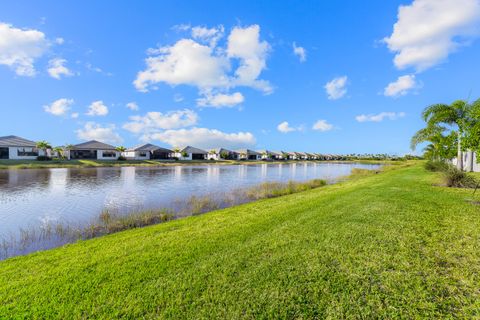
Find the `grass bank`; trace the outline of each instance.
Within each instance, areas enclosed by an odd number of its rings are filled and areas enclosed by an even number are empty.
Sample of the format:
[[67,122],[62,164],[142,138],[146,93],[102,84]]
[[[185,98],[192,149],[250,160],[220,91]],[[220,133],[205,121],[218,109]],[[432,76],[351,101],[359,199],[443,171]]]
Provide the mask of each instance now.
[[0,261],[0,318],[119,318],[154,318],[159,317],[192,318],[412,318],[418,317],[433,318],[447,317],[468,318],[480,316],[480,250],[480,208],[472,203],[472,191],[437,187],[439,174],[428,172],[419,164],[409,167],[399,167],[338,184],[272,199],[267,199],[202,215],[118,233],[27,256]]
[[167,166],[190,165],[206,165],[210,164],[223,165],[236,165],[276,163],[302,163],[306,162],[319,163],[325,162],[334,163],[343,163],[350,162],[370,164],[393,164],[404,163],[405,161],[360,160],[348,161],[320,161],[316,160],[302,161],[291,160],[287,161],[261,161],[249,160],[245,161],[227,160],[218,161],[212,160],[173,161],[145,160],[131,160],[123,161],[101,160],[55,160],[47,161],[25,160],[0,160],[0,169],[31,169],[54,168],[78,168],[101,167],[123,167],[127,166],[150,167]]

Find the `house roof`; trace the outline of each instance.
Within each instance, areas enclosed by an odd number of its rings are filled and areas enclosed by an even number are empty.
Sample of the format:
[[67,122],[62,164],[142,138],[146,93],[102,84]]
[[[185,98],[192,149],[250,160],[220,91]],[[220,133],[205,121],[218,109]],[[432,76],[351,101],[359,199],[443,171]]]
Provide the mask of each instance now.
[[232,153],[238,153],[236,152],[228,149],[222,148],[215,148],[210,150],[215,151],[216,154],[219,154],[223,152]]
[[239,149],[241,150],[236,150],[236,152],[241,153],[246,153],[248,155],[261,155],[260,153],[253,150],[247,149]]
[[174,151],[164,148],[148,143],[146,144],[141,145],[131,148],[127,149],[127,151],[149,151],[153,152],[154,151],[158,151],[166,153],[171,153]]
[[19,137],[18,136],[10,135],[11,136],[6,136],[0,137],[0,146],[3,147],[36,147],[36,142]]
[[115,150],[115,147],[111,145],[100,142],[95,140],[90,141],[74,145],[72,149],[73,150],[77,150],[81,149],[86,150],[92,149],[90,150]]
[[187,146],[181,150],[181,153],[185,153],[183,152],[194,154],[208,154],[208,152],[204,150],[195,147],[189,146]]

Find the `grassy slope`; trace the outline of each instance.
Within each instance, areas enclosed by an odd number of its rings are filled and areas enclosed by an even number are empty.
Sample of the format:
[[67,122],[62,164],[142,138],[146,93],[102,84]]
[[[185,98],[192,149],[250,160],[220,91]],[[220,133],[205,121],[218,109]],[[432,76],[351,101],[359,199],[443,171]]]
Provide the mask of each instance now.
[[51,317],[127,317],[224,318],[349,317],[401,317],[480,316],[480,302],[480,229],[479,208],[464,200],[471,197],[471,192],[431,186],[436,177],[417,165],[285,197],[266,200],[146,228],[128,231],[24,257],[13,258],[0,263],[0,318],[18,316],[46,318]]

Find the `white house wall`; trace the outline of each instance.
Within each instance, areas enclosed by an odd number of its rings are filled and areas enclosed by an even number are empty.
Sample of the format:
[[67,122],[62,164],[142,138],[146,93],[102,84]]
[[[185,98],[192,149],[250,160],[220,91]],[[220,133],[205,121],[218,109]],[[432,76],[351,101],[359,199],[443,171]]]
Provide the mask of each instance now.
[[115,152],[116,156],[114,157],[103,157],[103,152],[108,152],[112,150],[97,150],[97,160],[117,160],[120,155],[120,152],[116,151]]
[[[35,148],[19,147],[9,147],[9,159],[14,160],[36,160],[37,158],[37,156],[18,156],[18,149],[25,149],[30,150]],[[38,152],[39,156],[43,156],[44,154],[43,150],[38,150]]]
[[133,160],[149,160],[150,158],[150,152],[145,152],[146,154],[146,156],[141,156],[140,154],[144,152],[136,151],[126,151],[128,152],[123,152],[122,154],[125,158]]

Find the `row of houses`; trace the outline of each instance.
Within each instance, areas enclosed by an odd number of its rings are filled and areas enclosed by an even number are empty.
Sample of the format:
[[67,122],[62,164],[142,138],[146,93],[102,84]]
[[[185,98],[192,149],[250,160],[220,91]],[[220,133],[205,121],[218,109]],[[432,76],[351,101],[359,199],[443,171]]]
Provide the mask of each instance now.
[[[114,146],[97,141],[90,141],[66,147],[63,147],[62,156],[68,159],[84,159],[107,160],[115,160],[121,157],[131,160],[148,160],[152,159],[161,160],[172,160],[176,159],[181,160],[334,160],[334,156],[324,155],[314,153],[243,149],[237,150],[231,150],[223,148],[218,148],[206,151],[202,149],[190,146],[173,150],[157,146],[150,143],[120,151]],[[15,136],[0,137],[0,159],[12,159],[33,160],[40,156],[59,156],[51,150],[41,150],[37,148],[36,142]]]

